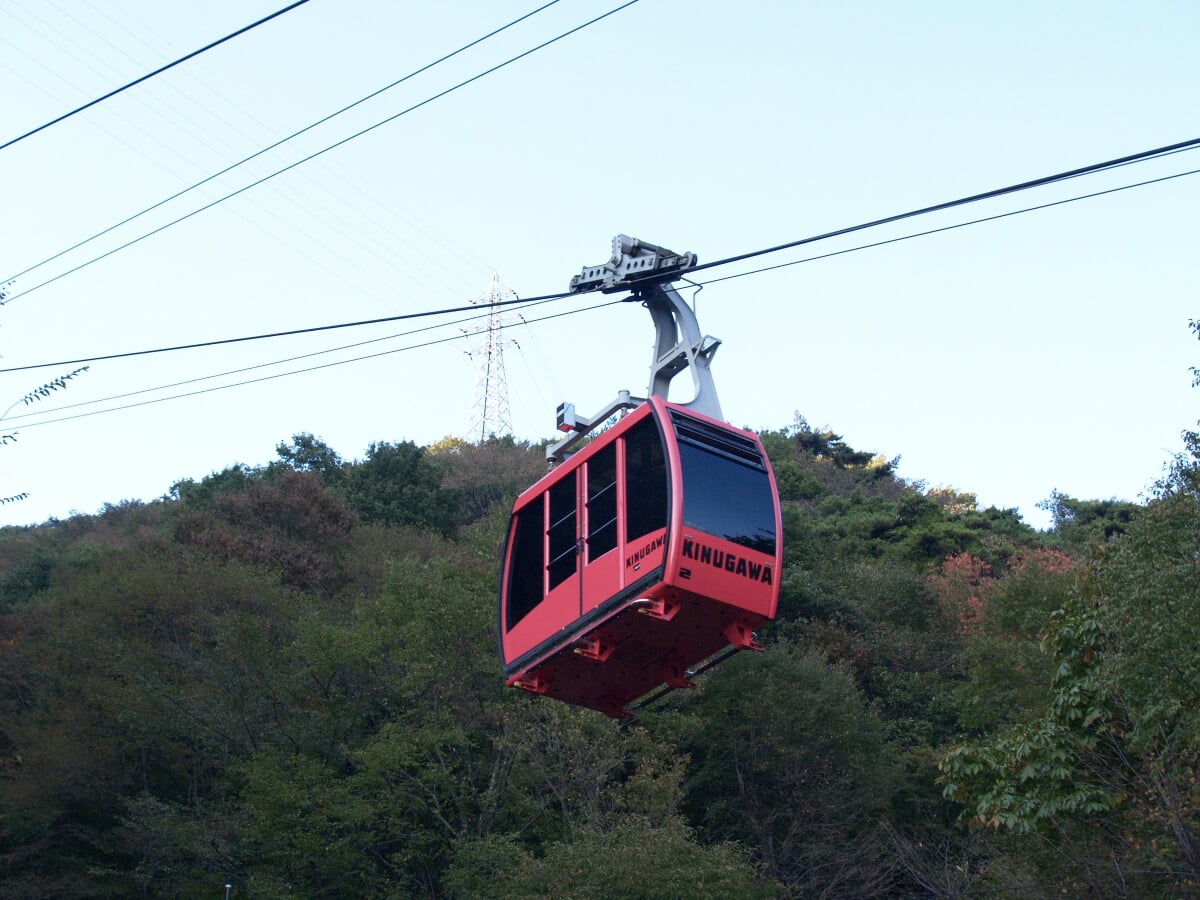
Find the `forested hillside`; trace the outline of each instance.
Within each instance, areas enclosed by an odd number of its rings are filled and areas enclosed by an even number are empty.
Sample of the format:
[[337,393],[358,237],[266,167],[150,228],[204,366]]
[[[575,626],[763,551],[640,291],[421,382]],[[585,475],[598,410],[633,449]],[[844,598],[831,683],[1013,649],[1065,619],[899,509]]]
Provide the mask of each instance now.
[[0,897],[220,897],[229,883],[234,897],[1195,897],[1200,889],[1200,608],[1196,438],[1145,505],[1053,496],[1054,529],[1036,533],[1012,511],[977,508],[972,495],[901,481],[890,463],[798,418],[793,427],[764,434],[784,505],[785,561],[779,619],[759,634],[763,653],[742,653],[624,722],[503,687],[495,631],[497,559],[511,499],[544,471],[542,448],[511,442],[372,445],[362,460],[347,462],[311,434],[280,445],[276,462],[177,483],[166,499],[0,533]]

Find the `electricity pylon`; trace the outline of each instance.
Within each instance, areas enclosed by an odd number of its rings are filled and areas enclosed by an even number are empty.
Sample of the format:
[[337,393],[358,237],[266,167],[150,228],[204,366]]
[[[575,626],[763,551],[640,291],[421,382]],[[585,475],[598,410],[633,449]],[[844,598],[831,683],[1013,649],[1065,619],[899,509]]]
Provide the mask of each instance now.
[[476,361],[476,382],[466,436],[467,441],[482,443],[489,438],[513,434],[503,353],[504,341],[502,335],[503,324],[502,301],[516,298],[514,292],[500,285],[497,274],[493,273],[487,295],[478,302],[488,308],[485,325],[476,333],[480,339],[475,348],[467,353]]

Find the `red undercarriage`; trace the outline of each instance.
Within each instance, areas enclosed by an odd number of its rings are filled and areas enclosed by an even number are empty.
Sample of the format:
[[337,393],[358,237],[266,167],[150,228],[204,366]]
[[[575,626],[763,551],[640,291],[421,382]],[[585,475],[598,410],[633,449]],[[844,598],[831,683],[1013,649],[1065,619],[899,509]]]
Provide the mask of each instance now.
[[690,687],[687,670],[726,647],[760,649],[751,634],[766,621],[766,617],[696,594],[659,584],[629,602],[591,630],[582,633],[538,663],[508,679],[508,685],[598,710],[614,717],[627,717],[629,704],[659,686]]

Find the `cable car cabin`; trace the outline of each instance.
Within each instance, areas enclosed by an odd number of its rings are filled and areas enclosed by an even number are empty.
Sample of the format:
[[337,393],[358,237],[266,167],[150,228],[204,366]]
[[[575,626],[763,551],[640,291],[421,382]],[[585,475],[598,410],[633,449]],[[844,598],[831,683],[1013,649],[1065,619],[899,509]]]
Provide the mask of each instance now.
[[507,684],[621,717],[632,701],[661,685],[687,686],[687,669],[727,647],[757,648],[751,632],[776,615],[781,559],[780,514],[774,477],[758,436],[654,396],[516,498],[503,556],[499,598],[500,650]]

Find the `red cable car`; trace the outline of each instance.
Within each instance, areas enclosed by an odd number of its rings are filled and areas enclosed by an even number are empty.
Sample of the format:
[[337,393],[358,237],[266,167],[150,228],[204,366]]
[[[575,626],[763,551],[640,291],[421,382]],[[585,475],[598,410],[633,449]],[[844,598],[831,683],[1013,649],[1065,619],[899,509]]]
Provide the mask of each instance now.
[[[693,312],[666,282],[694,264],[696,259],[618,235],[611,261],[572,279],[572,290],[630,290],[650,309],[659,335],[648,400],[635,400],[625,392],[592,420],[576,417],[569,403],[559,408],[559,430],[573,432],[546,452],[553,469],[515,500],[502,560],[499,603],[499,644],[507,684],[622,718],[632,702],[660,686],[688,687],[692,667],[725,649],[759,649],[752,632],[776,615],[782,551],[779,503],[773,473],[757,435],[722,422],[708,366],[719,342],[699,334]],[[666,400],[669,379],[685,368],[691,368],[697,395],[689,404]],[[633,409],[572,456],[567,451],[617,411]]]

